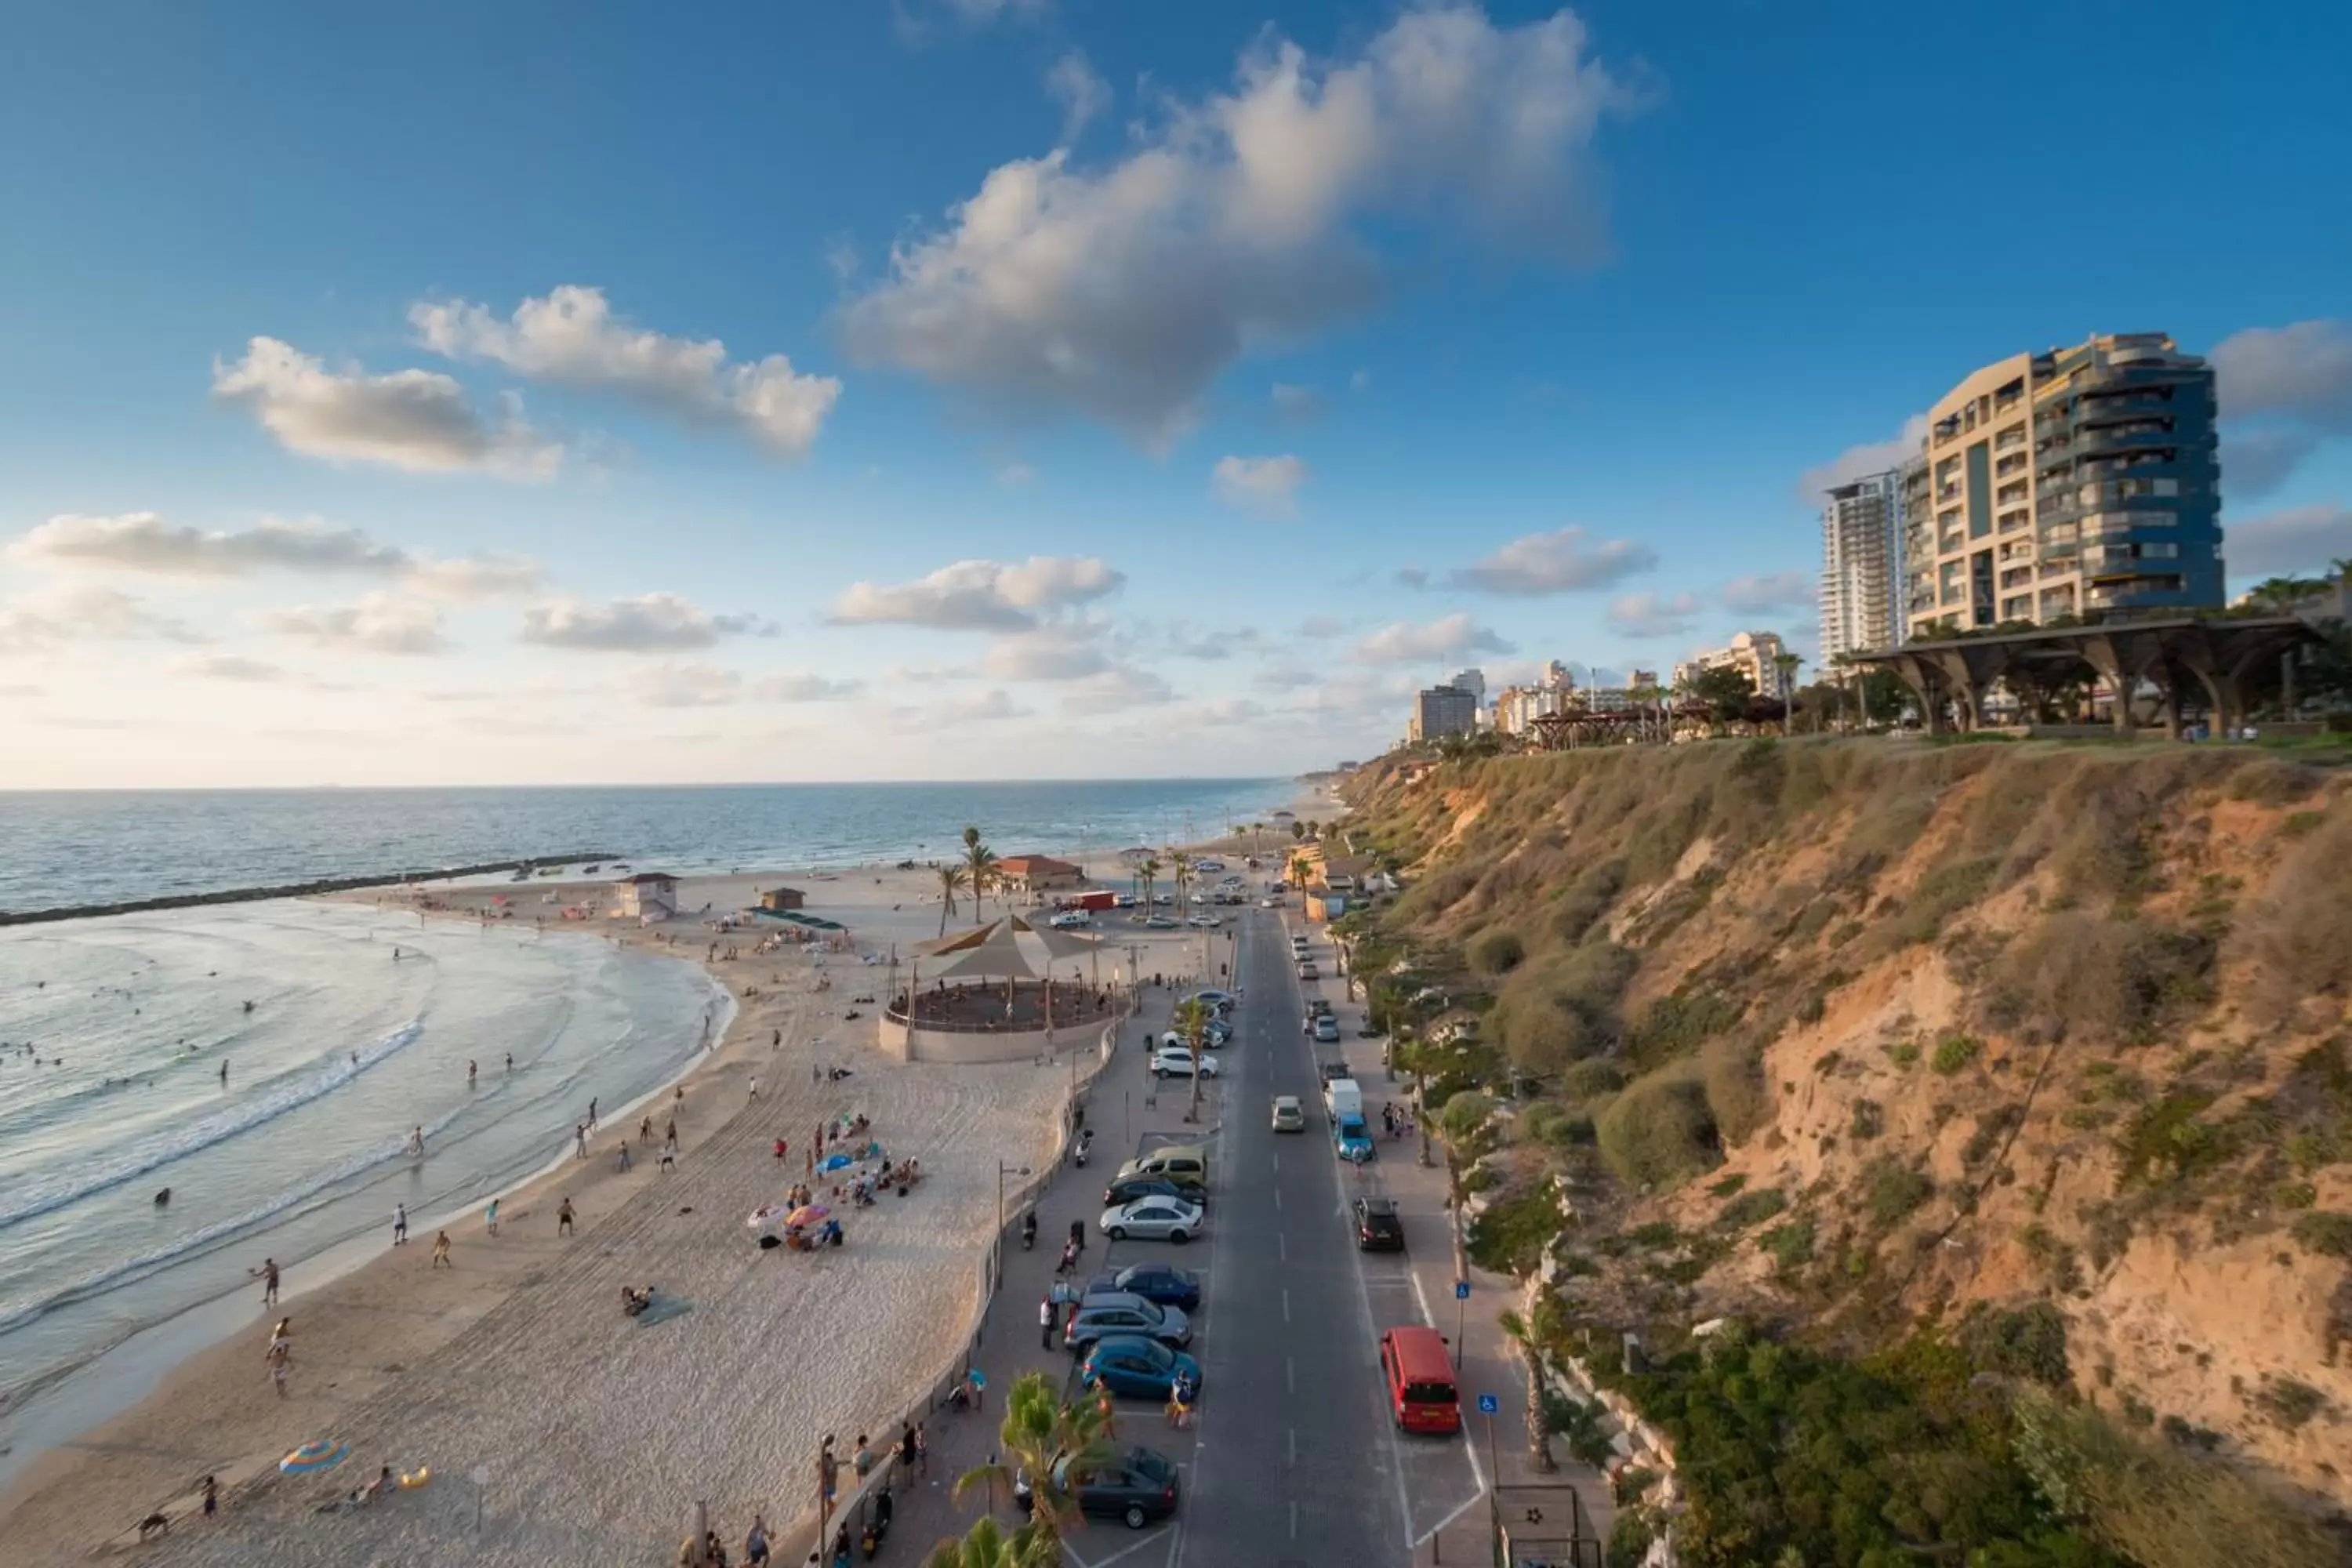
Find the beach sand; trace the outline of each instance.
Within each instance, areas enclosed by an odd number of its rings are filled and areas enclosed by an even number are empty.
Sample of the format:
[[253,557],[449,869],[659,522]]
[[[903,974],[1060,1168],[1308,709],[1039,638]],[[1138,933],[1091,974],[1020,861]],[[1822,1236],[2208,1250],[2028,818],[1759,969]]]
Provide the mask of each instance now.
[[[707,964],[740,1003],[734,1023],[682,1082],[677,1171],[656,1169],[670,1097],[652,1101],[653,1141],[621,1174],[614,1145],[638,1130],[606,1122],[585,1162],[570,1162],[504,1199],[499,1237],[488,1238],[478,1214],[451,1227],[454,1268],[432,1269],[432,1231],[308,1293],[297,1268],[278,1313],[255,1304],[254,1328],[189,1360],[142,1405],[28,1467],[0,1504],[10,1563],[55,1563],[131,1552],[169,1563],[556,1563],[670,1560],[688,1509],[699,1499],[732,1544],[758,1510],[778,1532],[813,1506],[817,1440],[834,1433],[842,1454],[921,1394],[961,1350],[979,1305],[977,1264],[995,1227],[1000,1163],[1036,1167],[1049,1157],[1078,1063],[978,1067],[896,1064],[876,1049],[875,1007],[888,970],[862,961],[936,935],[941,915],[929,870],[866,869],[685,879],[679,917],[651,929],[599,921],[588,929]],[[840,1212],[848,1244],[813,1256],[758,1249],[745,1217],[803,1175],[805,1148],[821,1119],[863,1111],[891,1157],[919,1159],[927,1177],[909,1197]],[[738,910],[778,884],[803,889],[809,911],[851,927],[856,952],[752,955],[759,932],[713,933],[699,911]],[[1148,975],[1193,973],[1212,946],[1189,931],[1150,932],[1118,922],[1104,931]],[[449,918],[478,918],[503,893],[519,921],[590,890],[549,883],[429,890]],[[433,1468],[431,1484],[362,1511],[322,1518],[315,1510],[386,1466]],[[296,1445],[324,1436],[350,1444],[351,1458],[323,1477],[280,1478],[275,1461]],[[289,1397],[273,1394],[262,1363],[269,1323],[281,1311],[294,1321]],[[643,1326],[618,1309],[624,1283],[689,1303],[682,1315]],[[224,1511],[209,1524],[193,1515],[199,1481],[221,1477]],[[134,1525],[154,1510],[175,1521],[169,1541],[136,1547]],[[568,1194],[579,1213],[577,1235],[557,1237],[556,1205]],[[849,1079],[812,1082],[812,1066],[848,1066]],[[1113,886],[1125,875],[1108,853],[1094,868]],[[488,1475],[476,1535],[477,1468]],[[350,897],[392,905],[414,890]],[[968,901],[948,926],[970,926]]]

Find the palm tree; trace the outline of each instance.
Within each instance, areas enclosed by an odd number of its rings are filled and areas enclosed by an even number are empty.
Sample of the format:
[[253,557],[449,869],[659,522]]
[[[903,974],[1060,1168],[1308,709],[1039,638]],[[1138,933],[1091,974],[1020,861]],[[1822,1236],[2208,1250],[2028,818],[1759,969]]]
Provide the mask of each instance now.
[[1171,1018],[1171,1025],[1186,1042],[1192,1069],[1190,1104],[1185,1119],[1187,1122],[1196,1122],[1199,1117],[1202,1048],[1209,1015],[1208,1005],[1195,995],[1178,1005]]
[[[1779,694],[1787,701],[1793,698],[1795,689],[1794,679],[1796,671],[1804,661],[1801,656],[1784,651],[1775,656],[1772,661],[1778,677],[1776,683]],[[1787,711],[1784,709],[1783,726],[1784,733],[1789,730]]]
[[1055,1478],[1056,1461],[1069,1458],[1068,1470],[1081,1472],[1109,1458],[1114,1451],[1109,1440],[1110,1418],[1102,1402],[1090,1396],[1074,1404],[1063,1402],[1045,1373],[1030,1373],[1018,1377],[1007,1394],[997,1458],[959,1477],[952,1490],[959,1500],[974,1489],[986,1488],[992,1499],[1000,1483],[1010,1494],[1018,1477],[1027,1478],[1032,1498],[1031,1520],[1012,1537],[1018,1549],[1037,1552],[1036,1560],[1053,1563],[1060,1558],[1059,1540],[1083,1521],[1075,1498]]
[[1142,892],[1141,897],[1148,919],[1153,907],[1153,893],[1158,874],[1163,868],[1157,858],[1149,858],[1138,868]]
[[1172,874],[1176,890],[1177,904],[1181,915],[1189,918],[1190,913],[1188,891],[1192,879],[1192,857],[1187,853],[1179,849],[1171,854]]
[[1306,828],[1305,824],[1294,818],[1291,824],[1291,829],[1294,842],[1303,841],[1306,834]]
[[[983,1516],[961,1538],[950,1537],[940,1542],[924,1560],[924,1568],[1033,1568],[1048,1561],[1033,1540],[1025,1539],[1026,1530],[1006,1534],[992,1516]],[[1051,1549],[1058,1555],[1060,1548],[1056,1542]]]
[[1313,865],[1304,853],[1297,853],[1290,861],[1288,868],[1291,879],[1295,886],[1303,892],[1307,886]]
[[1527,1392],[1526,1418],[1530,1468],[1541,1473],[1554,1472],[1558,1466],[1549,1448],[1541,1351],[1532,1325],[1518,1311],[1507,1310],[1500,1314],[1500,1327],[1517,1350],[1526,1363]]
[[967,886],[968,873],[964,866],[944,862],[935,868],[941,893],[942,908],[940,934],[943,939],[947,920],[956,911],[957,894]]
[[972,899],[976,924],[981,922],[983,896],[997,880],[996,854],[982,842],[978,827],[968,826],[963,831],[963,841],[966,848],[965,868]]

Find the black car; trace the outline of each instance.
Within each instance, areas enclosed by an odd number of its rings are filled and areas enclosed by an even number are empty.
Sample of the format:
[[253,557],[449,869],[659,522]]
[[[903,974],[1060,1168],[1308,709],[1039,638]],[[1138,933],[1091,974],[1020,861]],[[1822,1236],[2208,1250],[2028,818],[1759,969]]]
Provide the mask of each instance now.
[[1335,1080],[1352,1078],[1352,1070],[1344,1060],[1328,1059],[1318,1063],[1320,1082],[1327,1085]]
[[1139,1530],[1177,1511],[1180,1486],[1177,1468],[1165,1456],[1146,1447],[1133,1447],[1093,1466],[1074,1472],[1070,1457],[1058,1458],[1052,1468],[1055,1483],[1066,1495],[1071,1495],[1084,1515],[1121,1520],[1130,1530]]
[[1388,1197],[1359,1196],[1353,1203],[1357,1239],[1360,1250],[1381,1250],[1404,1251],[1405,1237],[1401,1216],[1393,1201]]
[[1205,1205],[1205,1193],[1199,1188],[1160,1177],[1136,1176],[1115,1180],[1105,1188],[1104,1203],[1107,1207],[1116,1207],[1143,1197],[1171,1197]]
[[1202,1297],[1199,1277],[1192,1271],[1155,1263],[1139,1263],[1121,1269],[1108,1270],[1095,1276],[1087,1284],[1086,1294],[1116,1291],[1130,1293],[1158,1305],[1176,1307],[1189,1313],[1198,1309]]

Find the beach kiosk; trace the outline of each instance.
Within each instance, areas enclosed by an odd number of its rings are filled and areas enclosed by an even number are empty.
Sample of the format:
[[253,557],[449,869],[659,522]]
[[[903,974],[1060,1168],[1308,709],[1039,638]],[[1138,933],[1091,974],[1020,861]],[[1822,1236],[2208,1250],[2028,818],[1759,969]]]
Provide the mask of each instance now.
[[621,880],[616,886],[615,916],[625,919],[665,919],[676,914],[677,907],[676,879],[665,873],[637,873]]

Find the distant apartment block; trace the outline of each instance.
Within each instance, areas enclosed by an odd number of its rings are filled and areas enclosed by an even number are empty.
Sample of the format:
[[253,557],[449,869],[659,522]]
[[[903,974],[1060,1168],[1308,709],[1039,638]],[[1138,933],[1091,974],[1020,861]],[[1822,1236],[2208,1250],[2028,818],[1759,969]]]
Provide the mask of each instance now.
[[1421,690],[1416,696],[1409,727],[1409,740],[1414,742],[1435,741],[1450,735],[1472,733],[1477,724],[1478,702],[1471,692],[1447,683]]
[[1895,468],[1830,489],[1822,517],[1822,564],[1819,585],[1819,640],[1823,672],[1834,669],[1833,660],[1841,654],[1894,647],[1901,638],[1903,469]]
[[1456,673],[1443,684],[1470,693],[1475,705],[1482,707],[1486,704],[1486,684],[1483,670],[1475,667]]
[[1788,651],[1782,638],[1769,630],[1738,633],[1727,647],[1700,653],[1674,668],[1674,685],[1678,688],[1702,670],[1731,667],[1745,672],[1758,695],[1784,702],[1794,693],[1793,671],[1784,670],[1780,661]]
[[1922,463],[1903,482],[1903,617],[1910,639],[2011,622],[2038,623],[2119,613],[2220,608],[2223,595],[2214,378],[2210,366],[2159,332],[2095,336],[2074,347],[2012,356],[1974,373],[1934,405]]

